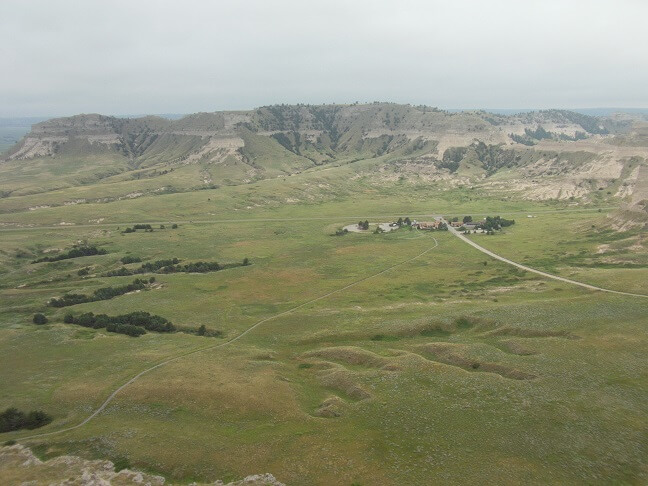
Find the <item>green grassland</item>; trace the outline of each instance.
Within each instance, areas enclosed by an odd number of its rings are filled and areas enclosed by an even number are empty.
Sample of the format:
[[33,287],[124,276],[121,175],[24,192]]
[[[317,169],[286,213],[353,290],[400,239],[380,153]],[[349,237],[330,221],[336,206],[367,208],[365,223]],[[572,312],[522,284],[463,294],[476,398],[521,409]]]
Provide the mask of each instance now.
[[[192,354],[152,371],[121,392],[98,417],[77,430],[25,442],[45,457],[68,453],[100,458],[126,458],[133,467],[165,475],[172,482],[234,479],[267,470],[288,484],[556,483],[577,482],[641,483],[646,479],[645,350],[648,299],[597,293],[530,275],[483,255],[446,232],[426,233],[405,229],[389,234],[330,235],[339,227],[366,215],[499,213],[517,215],[517,224],[494,236],[473,235],[480,244],[527,265],[607,287],[646,293],[646,255],[627,251],[637,233],[612,234],[604,228],[605,211],[572,211],[555,203],[535,204],[465,196],[465,191],[403,191],[396,185],[379,194],[372,183],[357,182],[355,193],[340,183],[336,196],[287,204],[277,194],[297,194],[294,178],[212,190],[26,212],[19,215],[21,224],[55,225],[63,219],[78,226],[4,228],[1,249],[0,380],[4,384],[0,408],[44,409],[55,417],[40,433],[79,423],[119,385],[162,359],[227,341],[258,322],[384,270],[436,246],[418,259],[264,323],[233,344]],[[250,258],[252,265],[213,273],[155,275],[160,288],[62,309],[47,308],[46,301],[67,291],[87,293],[99,287],[127,283],[131,277],[100,277],[128,254],[146,261],[174,257],[187,261],[206,260],[228,263]],[[124,313],[139,310],[159,314],[182,326],[223,331],[223,338],[153,333],[134,338],[62,323],[64,312]],[[47,263],[29,263],[46,249],[65,248],[84,240],[108,250],[108,254]],[[178,228],[123,234],[124,222],[168,221],[182,220]],[[51,322],[40,327],[31,323],[31,314],[43,310]],[[599,245],[610,245],[615,264],[602,262]],[[25,431],[3,434],[5,440],[26,436]],[[313,179],[308,187],[332,182],[332,178]],[[76,275],[81,268],[90,268],[89,276]],[[105,218],[101,224],[86,224],[97,217]]]

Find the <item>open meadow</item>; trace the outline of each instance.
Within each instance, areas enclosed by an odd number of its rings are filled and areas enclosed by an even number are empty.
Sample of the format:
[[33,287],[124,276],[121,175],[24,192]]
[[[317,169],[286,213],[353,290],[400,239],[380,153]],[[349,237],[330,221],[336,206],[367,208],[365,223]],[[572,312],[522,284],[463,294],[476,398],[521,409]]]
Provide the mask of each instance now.
[[[292,190],[293,181],[271,181],[251,185],[98,204],[82,204],[0,216],[7,224],[1,233],[0,408],[45,409],[55,420],[38,430],[3,433],[4,441],[59,430],[83,422],[114,390],[138,373],[166,359],[199,350],[149,372],[119,392],[100,414],[83,426],[67,432],[21,441],[43,458],[69,453],[88,458],[105,458],[182,483],[237,478],[267,470],[288,484],[399,484],[499,482],[592,483],[607,481],[638,484],[646,480],[646,365],[642,354],[647,345],[648,299],[590,291],[530,274],[484,255],[447,232],[402,228],[394,232],[334,235],[337,229],[365,217],[374,223],[411,215],[498,214],[515,217],[517,224],[493,235],[471,235],[483,246],[529,266],[612,289],[648,293],[646,255],[627,250],[641,234],[609,232],[605,225],[607,210],[472,197],[392,190],[375,196],[370,185],[335,201],[273,205],[265,196]],[[109,299],[53,309],[46,302],[67,292],[90,294],[98,288],[128,284],[134,276],[105,276],[110,270],[139,267],[140,263],[122,264],[119,259],[131,256],[146,262],[175,258],[184,261],[217,261],[227,268],[211,273],[157,273],[154,286]],[[137,311],[160,315],[186,332],[146,334],[136,338],[63,322],[66,313],[124,314]],[[107,253],[51,262],[31,263],[35,258],[79,242],[95,245]],[[126,227],[149,221],[153,231],[123,232]],[[41,327],[30,322],[35,312],[43,312],[50,321]],[[226,267],[248,257],[250,265]],[[194,333],[203,324],[208,332],[204,337]],[[229,342],[259,322],[249,333]]]

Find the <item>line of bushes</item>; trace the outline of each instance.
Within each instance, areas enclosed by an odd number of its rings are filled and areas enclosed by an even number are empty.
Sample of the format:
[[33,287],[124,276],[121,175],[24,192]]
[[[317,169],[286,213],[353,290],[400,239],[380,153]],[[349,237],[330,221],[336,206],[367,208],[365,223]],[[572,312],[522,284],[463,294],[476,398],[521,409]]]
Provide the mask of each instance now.
[[43,411],[33,411],[26,413],[12,407],[13,408],[7,408],[4,412],[0,413],[0,433],[14,431],[22,429],[35,429],[51,423],[53,418]]
[[487,216],[482,224],[483,228],[488,231],[497,230],[502,228],[511,226],[515,224],[515,220],[509,220],[502,218],[498,216],[493,217]]
[[[121,232],[124,234],[133,233],[139,230],[143,230],[146,232],[153,232],[153,228],[151,224],[136,224],[131,227],[127,227]],[[177,229],[178,225],[174,223],[171,227],[173,229]],[[165,225],[161,224],[158,229],[165,229]]]
[[147,288],[156,280],[152,276],[151,279],[136,279],[131,283],[126,285],[113,287],[106,287],[95,290],[93,294],[89,295],[83,294],[66,294],[59,298],[52,298],[47,305],[54,307],[65,307],[83,303],[105,300],[108,300],[121,295],[138,290],[143,290]]
[[93,246],[84,245],[82,246],[77,246],[73,248],[67,252],[52,256],[43,257],[39,259],[32,261],[32,263],[49,262],[54,262],[58,261],[86,256],[102,255],[108,252],[104,249]]
[[110,277],[113,276],[130,276],[138,274],[151,273],[204,273],[220,271],[226,268],[231,268],[241,266],[246,266],[250,264],[249,259],[245,258],[241,263],[219,264],[218,262],[205,262],[203,261],[188,263],[181,266],[178,258],[160,260],[153,262],[147,262],[135,269],[129,269],[124,267],[104,273],[104,276]]
[[175,332],[176,328],[171,322],[160,316],[141,311],[137,311],[128,314],[113,316],[109,316],[105,314],[100,314],[96,315],[91,312],[81,314],[78,316],[69,313],[64,316],[64,323],[74,324],[95,329],[105,328],[108,331],[128,335],[133,337],[137,337],[146,333],[146,331],[163,332]]
[[185,326],[176,326],[166,319],[160,316],[141,311],[137,311],[128,314],[113,316],[109,316],[105,314],[95,314],[91,312],[84,313],[77,316],[69,313],[64,316],[64,322],[70,324],[74,324],[89,328],[98,329],[105,328],[107,331],[137,337],[144,334],[148,331],[164,333],[184,332],[184,333],[207,337],[213,337],[222,338],[225,334],[220,330],[207,329],[204,324],[196,328],[192,328]]

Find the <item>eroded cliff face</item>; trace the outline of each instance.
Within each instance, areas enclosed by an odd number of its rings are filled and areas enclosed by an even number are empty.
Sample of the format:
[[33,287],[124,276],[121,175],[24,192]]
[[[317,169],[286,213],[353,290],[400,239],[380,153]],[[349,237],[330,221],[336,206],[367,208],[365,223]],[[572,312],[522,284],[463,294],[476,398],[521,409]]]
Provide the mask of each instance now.
[[448,147],[470,145],[475,139],[491,144],[513,143],[510,134],[524,135],[527,129],[535,130],[541,126],[556,137],[563,136],[570,137],[591,130],[594,135],[604,130],[593,117],[587,117],[587,124],[569,112],[541,112],[533,114],[506,116],[477,112],[450,113],[433,108],[387,103],[375,103],[364,105],[287,105],[263,107],[252,111],[199,113],[190,115],[174,121],[152,116],[132,119],[89,114],[53,119],[34,125],[31,131],[7,156],[8,160],[24,159],[53,155],[64,144],[76,139],[83,139],[91,144],[115,145],[116,149],[134,156],[142,155],[151,135],[158,137],[165,135],[226,138],[238,137],[240,128],[244,126],[255,134],[272,137],[291,152],[311,151],[333,159],[336,154],[356,151],[369,145],[365,140],[380,140],[378,151],[388,151],[390,144],[396,137],[405,143],[413,140],[436,141],[436,151],[442,154]]
[[[450,188],[469,185],[500,195],[522,199],[591,201],[604,194],[619,199],[630,213],[642,214],[643,187],[648,157],[648,124],[641,121],[598,118],[557,110],[505,116],[482,112],[449,113],[435,108],[384,103],[361,105],[286,105],[262,107],[252,111],[199,113],[172,120],[152,116],[132,119],[91,114],[55,119],[39,123],[6,156],[7,161],[28,164],[33,159],[43,164],[67,164],[79,171],[128,175],[160,181],[159,187],[140,192],[162,191],[170,185],[176,190],[194,190],[206,186],[238,184],[295,174],[329,165],[350,164],[360,160],[374,160],[375,164],[365,165],[358,173],[382,184],[403,178]],[[190,177],[174,179],[169,173],[195,166]],[[60,187],[78,184],[89,179],[85,173],[83,178],[69,176]],[[38,188],[26,188],[22,192],[35,192]]]
[[[0,483],[8,485],[20,484],[39,485],[82,486],[161,486],[165,484],[172,484],[163,477],[128,469],[116,471],[113,462],[105,460],[88,460],[75,456],[61,456],[44,461],[35,456],[29,448],[16,444],[16,445],[0,447]],[[241,480],[227,483],[217,480],[212,483],[201,483],[216,486],[286,486],[270,474],[259,474],[249,476]],[[197,482],[193,485],[199,486]]]

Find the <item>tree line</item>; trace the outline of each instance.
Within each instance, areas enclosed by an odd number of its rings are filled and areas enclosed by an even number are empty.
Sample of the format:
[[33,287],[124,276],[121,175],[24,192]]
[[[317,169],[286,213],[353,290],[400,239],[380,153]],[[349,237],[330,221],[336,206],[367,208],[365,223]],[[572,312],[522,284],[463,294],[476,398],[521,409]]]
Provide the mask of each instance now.
[[32,263],[49,262],[54,262],[58,261],[86,256],[90,256],[107,254],[107,250],[100,248],[95,247],[97,246],[81,245],[83,246],[77,246],[73,248],[67,252],[52,256],[43,257],[39,259],[32,261]]
[[147,289],[155,280],[154,276],[149,279],[136,279],[131,283],[126,285],[113,287],[106,287],[95,290],[92,295],[80,294],[66,294],[59,298],[52,298],[47,305],[54,307],[65,307],[83,303],[112,299],[113,298],[133,291]]
[[244,258],[241,263],[220,264],[217,262],[207,262],[203,261],[193,262],[181,265],[178,258],[167,259],[144,263],[139,268],[131,269],[124,267],[107,272],[103,275],[108,277],[115,276],[128,276],[146,273],[160,273],[164,274],[173,273],[203,273],[214,272],[229,268],[240,266],[246,266],[250,264],[249,258]]
[[126,314],[114,316],[109,316],[105,314],[95,314],[91,312],[84,313],[77,316],[71,313],[67,313],[64,317],[64,322],[68,324],[74,324],[89,328],[98,329],[105,329],[109,332],[124,334],[133,337],[137,337],[147,333],[149,331],[164,333],[182,332],[207,337],[216,337],[221,338],[225,335],[221,330],[207,329],[205,325],[201,325],[197,328],[192,328],[185,326],[176,326],[166,318],[143,311],[137,311]]
[[[122,234],[127,234],[137,232],[137,230],[143,230],[146,232],[153,232],[154,230],[151,224],[136,224],[131,227],[125,228],[122,232]],[[173,229],[177,229],[178,225],[174,223],[171,227]],[[158,227],[162,230],[166,228],[164,224],[162,224]]]
[[114,316],[109,316],[105,314],[101,314],[95,315],[92,311],[75,316],[71,313],[64,315],[64,322],[90,328],[97,329],[105,328],[107,331],[124,334],[135,337],[146,334],[146,331],[163,332],[175,332],[176,328],[171,322],[160,316],[141,311],[138,311],[127,314]]
[[[491,234],[496,230],[499,230],[505,227],[508,227],[516,223],[514,219],[509,220],[498,216],[490,217],[492,216],[487,216],[484,220],[475,223],[477,228],[481,228]],[[473,223],[473,218],[469,215],[463,217],[462,222],[464,224]],[[458,222],[460,218],[456,217],[451,218],[447,218],[452,222]],[[465,229],[462,225],[459,230]]]
[[488,231],[499,230],[504,227],[508,227],[515,224],[515,220],[509,220],[502,218],[498,216],[493,217],[487,216],[482,224],[483,228]]
[[11,407],[0,413],[0,433],[14,431],[22,429],[35,429],[51,423],[53,418],[43,411],[31,411],[26,413],[15,408]]

